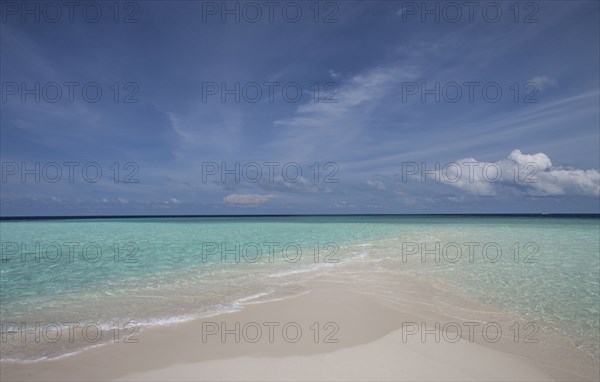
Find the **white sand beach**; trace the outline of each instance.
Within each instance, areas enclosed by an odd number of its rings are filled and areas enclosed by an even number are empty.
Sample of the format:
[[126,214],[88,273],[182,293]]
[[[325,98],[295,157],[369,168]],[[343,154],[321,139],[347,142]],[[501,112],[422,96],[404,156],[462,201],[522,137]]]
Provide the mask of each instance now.
[[[62,380],[66,381],[109,380],[149,381],[154,380],[356,380],[499,381],[593,380],[598,378],[597,362],[573,348],[567,348],[549,335],[539,334],[537,343],[515,342],[512,331],[506,329],[512,319],[454,295],[439,295],[449,292],[419,280],[379,274],[378,278],[386,282],[374,284],[367,278],[361,283],[343,281],[343,277],[314,280],[303,286],[308,291],[295,297],[269,302],[248,302],[241,311],[175,325],[148,328],[136,336],[139,342],[110,344],[60,359],[21,364],[3,361],[1,371],[2,380]],[[466,330],[459,339],[454,329],[487,317],[496,317],[495,322],[503,328],[503,334],[497,342],[485,341],[481,329],[475,329],[473,339]],[[448,309],[430,302],[441,297],[458,308],[448,316],[442,311]],[[429,334],[413,333],[423,323]],[[464,318],[462,322],[456,319],[458,311]],[[221,338],[221,328],[229,331]],[[441,323],[436,337],[436,322]]]

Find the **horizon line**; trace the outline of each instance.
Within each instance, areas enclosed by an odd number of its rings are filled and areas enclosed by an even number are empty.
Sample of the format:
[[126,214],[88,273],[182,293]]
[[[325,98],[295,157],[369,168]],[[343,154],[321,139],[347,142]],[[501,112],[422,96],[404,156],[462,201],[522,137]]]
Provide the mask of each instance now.
[[150,215],[62,215],[20,216],[0,216],[0,220],[58,220],[79,219],[83,220],[100,219],[124,219],[147,218],[241,218],[264,217],[358,217],[362,216],[381,217],[406,216],[451,216],[496,217],[600,217],[600,213],[411,213],[389,214],[372,214],[366,213],[364,214],[249,214],[207,215],[193,214],[161,215],[152,214]]

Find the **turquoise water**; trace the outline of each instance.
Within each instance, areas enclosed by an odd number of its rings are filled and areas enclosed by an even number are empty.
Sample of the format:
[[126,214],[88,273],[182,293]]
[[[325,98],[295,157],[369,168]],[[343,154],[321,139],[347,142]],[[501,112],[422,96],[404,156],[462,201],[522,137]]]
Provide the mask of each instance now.
[[135,322],[143,326],[167,324],[241,309],[241,302],[257,298],[285,296],[296,293],[290,282],[319,273],[327,273],[358,264],[364,269],[373,266],[437,278],[494,307],[536,319],[572,336],[574,342],[598,356],[600,268],[600,222],[599,218],[552,217],[386,216],[356,216],[349,217],[160,218],[11,221],[1,221],[0,316],[3,326],[2,359],[29,360],[61,356],[92,345],[91,341],[73,341],[57,346],[25,346],[6,334],[15,330],[14,323],[24,323],[29,328],[57,323],[92,323],[105,330]]

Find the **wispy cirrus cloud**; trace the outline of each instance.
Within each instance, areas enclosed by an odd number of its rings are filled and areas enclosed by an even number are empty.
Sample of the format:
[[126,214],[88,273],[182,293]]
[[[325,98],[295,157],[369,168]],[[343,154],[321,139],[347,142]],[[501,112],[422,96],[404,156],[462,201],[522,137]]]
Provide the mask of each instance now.
[[556,86],[559,82],[555,79],[547,76],[536,76],[527,81],[535,84],[538,86],[539,90],[543,90],[547,88],[552,86]]

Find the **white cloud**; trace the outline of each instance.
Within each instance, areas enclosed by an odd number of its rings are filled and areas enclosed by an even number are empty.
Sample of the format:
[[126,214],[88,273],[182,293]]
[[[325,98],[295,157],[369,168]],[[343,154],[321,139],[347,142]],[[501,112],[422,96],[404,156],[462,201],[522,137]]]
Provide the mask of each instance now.
[[130,202],[126,199],[122,198],[117,198],[118,202],[120,202],[122,204],[127,204]]
[[558,84],[557,80],[553,78],[545,76],[536,76],[532,78],[527,82],[535,83],[538,87],[540,91],[543,90],[548,87],[554,86]]
[[382,181],[378,180],[368,180],[367,183],[370,186],[375,188],[379,190],[386,190],[386,186],[385,185]]
[[294,116],[273,121],[275,125],[282,127],[281,136],[271,145],[283,155],[292,156],[296,161],[307,160],[321,155],[325,150],[332,152],[355,143],[363,143],[359,138],[369,127],[368,120],[376,108],[404,81],[410,81],[415,79],[417,70],[411,67],[390,66],[375,68],[336,82],[338,87],[334,89],[323,87],[319,94],[320,102],[312,101],[299,105]]
[[391,67],[393,68],[377,68],[363,74],[357,75],[339,85],[338,91],[334,94],[327,91],[323,92],[322,97],[331,96],[327,99],[333,102],[310,102],[300,105],[297,111],[301,116],[275,122],[276,124],[303,128],[320,127],[324,128],[330,126],[334,121],[338,122],[347,118],[358,107],[368,102],[381,99],[390,89],[394,84],[413,77],[401,68]]
[[[315,178],[311,179],[303,176],[296,178],[282,174],[276,173],[271,182],[266,175],[257,185],[257,186],[265,192],[287,192],[298,193],[331,192],[331,189],[326,184],[328,183],[323,183],[323,179],[327,174],[323,175],[321,174],[319,179],[315,182]],[[311,176],[315,174],[305,174]]]
[[533,189],[530,193],[534,195],[575,195],[600,196],[600,172],[596,170],[567,169],[557,168],[539,172],[536,176],[539,182],[531,184]]
[[[440,164],[440,171],[438,171],[439,181],[467,192],[468,194],[480,196],[492,196],[496,194],[493,183],[488,180],[497,177],[493,169],[489,170],[489,164],[477,161],[473,158],[465,158],[449,164]],[[431,181],[427,177],[424,181]]]
[[549,157],[543,153],[539,153],[531,155],[523,154],[520,150],[516,149],[511,152],[508,158],[522,165],[532,164],[536,166],[541,170],[549,169],[553,165]]
[[246,206],[254,206],[262,204],[277,197],[271,194],[262,195],[258,194],[240,194],[234,193],[236,194],[231,194],[224,197],[223,200],[225,203],[230,204]]
[[[571,169],[553,166],[549,157],[545,153],[529,154],[524,154],[519,150],[513,150],[506,159],[495,162],[481,162],[471,158],[462,159],[452,163],[441,165],[441,169],[437,171],[439,182],[449,185],[462,190],[471,195],[484,196],[492,196],[498,194],[498,189],[502,187],[510,187],[518,192],[533,196],[600,196],[600,171],[593,169],[588,170],[576,169]],[[433,181],[430,175],[425,181]]]

